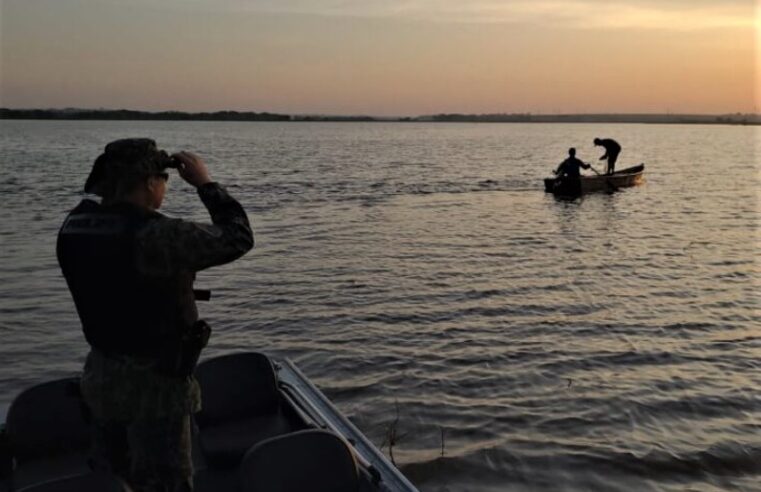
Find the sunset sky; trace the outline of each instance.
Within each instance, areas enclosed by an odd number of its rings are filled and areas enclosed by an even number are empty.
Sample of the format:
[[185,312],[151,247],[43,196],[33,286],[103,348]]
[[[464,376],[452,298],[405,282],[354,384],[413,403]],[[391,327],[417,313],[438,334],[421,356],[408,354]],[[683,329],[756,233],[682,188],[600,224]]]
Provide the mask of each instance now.
[[758,0],[152,0],[0,0],[0,106],[15,108],[73,107],[200,111],[222,109],[307,114],[419,115],[446,112],[481,113],[512,112],[555,113],[625,112],[644,113],[704,113],[761,112],[761,14]]

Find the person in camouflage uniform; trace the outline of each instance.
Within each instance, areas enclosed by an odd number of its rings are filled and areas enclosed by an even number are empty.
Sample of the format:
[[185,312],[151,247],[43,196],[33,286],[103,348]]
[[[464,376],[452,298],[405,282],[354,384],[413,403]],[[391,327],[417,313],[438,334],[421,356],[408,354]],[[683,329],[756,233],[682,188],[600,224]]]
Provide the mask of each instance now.
[[[193,490],[191,452],[191,414],[201,409],[200,389],[191,372],[208,336],[208,327],[199,322],[192,286],[196,271],[235,260],[253,247],[253,235],[244,208],[220,185],[212,181],[202,158],[185,151],[170,156],[149,139],[124,139],[109,143],[95,162],[84,191],[102,196],[101,204],[85,198],[67,217],[58,235],[57,254],[90,347],[81,380],[81,392],[95,422],[93,467],[109,469],[126,480],[135,491],[189,491]],[[176,168],[183,179],[195,188],[211,216],[212,224],[202,224],[167,217],[157,212],[166,193],[167,168]]]

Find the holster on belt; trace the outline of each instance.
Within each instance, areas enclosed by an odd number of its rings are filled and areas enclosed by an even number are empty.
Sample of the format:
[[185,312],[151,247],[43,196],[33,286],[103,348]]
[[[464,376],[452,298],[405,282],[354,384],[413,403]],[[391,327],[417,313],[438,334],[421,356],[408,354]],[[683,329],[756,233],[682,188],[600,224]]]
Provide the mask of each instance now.
[[211,327],[203,320],[199,320],[192,325],[190,329],[185,331],[182,335],[176,350],[171,354],[167,354],[161,365],[162,372],[169,375],[181,377],[186,377],[192,375],[200,356],[202,349],[207,345],[211,332]]

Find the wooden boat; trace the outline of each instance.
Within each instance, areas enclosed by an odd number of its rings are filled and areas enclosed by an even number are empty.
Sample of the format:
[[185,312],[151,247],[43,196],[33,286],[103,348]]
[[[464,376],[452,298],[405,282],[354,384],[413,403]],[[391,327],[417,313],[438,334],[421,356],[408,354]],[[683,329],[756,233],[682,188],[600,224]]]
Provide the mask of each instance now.
[[558,195],[568,195],[573,196],[591,192],[602,191],[612,192],[624,187],[629,187],[638,185],[644,182],[644,163],[640,165],[616,171],[611,175],[582,175],[580,179],[556,178],[545,178],[544,181],[546,192]]
[[[196,375],[202,390],[203,408],[195,417],[193,444],[194,479],[196,492],[279,490],[285,492],[317,491],[412,492],[418,491],[385,456],[287,359],[277,363],[261,353],[245,352],[207,359],[197,366]],[[87,465],[90,426],[78,388],[78,378],[72,377],[39,384],[20,393],[0,419],[5,422],[0,433],[0,491],[55,492],[74,490],[85,492],[123,491],[123,481],[108,473],[91,471]]]

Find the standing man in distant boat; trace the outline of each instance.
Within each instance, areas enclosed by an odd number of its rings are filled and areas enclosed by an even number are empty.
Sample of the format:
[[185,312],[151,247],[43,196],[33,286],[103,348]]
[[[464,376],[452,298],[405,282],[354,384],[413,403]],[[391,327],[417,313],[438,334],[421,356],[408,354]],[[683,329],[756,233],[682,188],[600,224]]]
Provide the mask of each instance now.
[[[192,283],[198,271],[235,260],[253,247],[253,236],[246,213],[219,183],[213,182],[201,157],[185,151],[170,156],[149,139],[122,139],[110,143],[96,160],[83,190],[103,197],[100,203],[86,198],[68,215],[58,235],[57,254],[90,347],[81,380],[81,392],[94,420],[93,468],[110,470],[139,492],[188,492],[193,490],[191,451],[191,414],[200,410],[200,389],[192,373],[211,330],[198,316]],[[167,188],[167,168],[176,168],[181,178],[195,188],[214,224],[202,224],[166,217],[158,212]]]
[[608,138],[604,139],[594,138],[594,146],[601,146],[605,148],[606,152],[599,160],[603,160],[607,159],[607,167],[606,174],[610,175],[614,173],[615,163],[621,151],[621,146],[615,140]]

